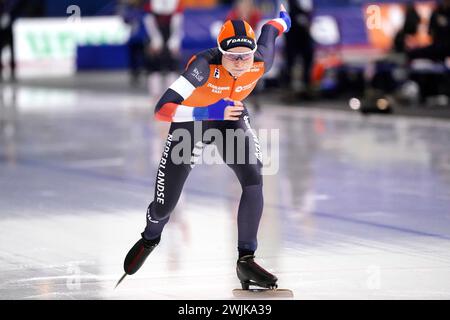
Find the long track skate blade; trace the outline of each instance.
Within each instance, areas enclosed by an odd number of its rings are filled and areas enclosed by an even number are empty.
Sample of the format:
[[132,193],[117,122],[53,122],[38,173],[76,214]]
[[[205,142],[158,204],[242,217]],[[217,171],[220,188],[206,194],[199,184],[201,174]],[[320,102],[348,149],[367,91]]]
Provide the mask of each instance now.
[[293,292],[291,290],[287,289],[250,289],[246,290],[242,289],[235,289],[231,292],[233,292],[234,297],[241,298],[252,298],[256,299],[265,298],[293,298],[294,296]]
[[124,280],[127,275],[127,273],[124,273],[123,275],[118,281],[114,288],[115,289],[117,288],[120,283]]

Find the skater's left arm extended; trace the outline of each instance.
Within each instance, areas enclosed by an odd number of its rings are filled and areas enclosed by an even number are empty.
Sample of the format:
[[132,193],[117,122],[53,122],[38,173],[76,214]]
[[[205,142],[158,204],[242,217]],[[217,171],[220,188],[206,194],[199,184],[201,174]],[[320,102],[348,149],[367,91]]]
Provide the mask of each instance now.
[[264,72],[267,73],[272,66],[274,58],[275,52],[275,42],[277,37],[283,33],[289,31],[291,24],[291,20],[288,13],[282,5],[278,18],[270,20],[262,26],[261,34],[259,38],[257,43],[258,47],[257,51],[255,55],[264,62],[265,69]]

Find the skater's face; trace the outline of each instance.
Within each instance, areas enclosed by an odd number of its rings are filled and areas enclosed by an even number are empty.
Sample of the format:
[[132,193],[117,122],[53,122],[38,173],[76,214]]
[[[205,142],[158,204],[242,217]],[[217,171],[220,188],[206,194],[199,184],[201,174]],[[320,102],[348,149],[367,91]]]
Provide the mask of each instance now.
[[222,55],[222,64],[225,69],[234,77],[238,77],[250,70],[253,65],[254,59],[254,54],[249,48],[245,47],[237,47],[230,49]]

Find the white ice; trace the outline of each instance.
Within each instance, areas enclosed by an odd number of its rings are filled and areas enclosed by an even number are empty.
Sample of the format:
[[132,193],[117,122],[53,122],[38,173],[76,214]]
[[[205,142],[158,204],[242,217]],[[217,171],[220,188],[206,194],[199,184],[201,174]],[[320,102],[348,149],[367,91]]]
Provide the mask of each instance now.
[[[138,239],[145,225],[145,210],[153,197],[153,183],[168,125],[153,122],[152,114],[154,102],[139,94],[97,92],[93,90],[55,89],[4,86],[1,91],[0,118],[0,299],[232,299],[232,289],[240,287],[235,272],[237,231],[236,216],[240,187],[232,172],[224,165],[197,165],[188,179],[183,196],[163,234],[161,244],[138,273],[129,277],[114,291],[114,285],[123,273],[122,264],[126,253]],[[279,129],[279,169],[277,174],[264,177],[265,209],[259,232],[258,262],[279,277],[279,287],[293,290],[296,299],[450,299],[450,121],[392,116],[376,116],[364,117],[357,113],[285,106],[266,103],[261,113],[253,115],[252,125],[257,129],[268,128]]]

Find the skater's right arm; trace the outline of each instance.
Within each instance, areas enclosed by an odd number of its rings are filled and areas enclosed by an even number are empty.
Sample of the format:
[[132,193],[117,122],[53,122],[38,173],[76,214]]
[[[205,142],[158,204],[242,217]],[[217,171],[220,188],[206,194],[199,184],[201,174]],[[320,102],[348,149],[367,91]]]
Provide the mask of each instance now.
[[222,99],[210,105],[194,107],[190,106],[185,106],[181,104],[186,99],[191,96],[195,89],[205,84],[209,76],[210,69],[208,61],[204,58],[194,56],[189,63],[185,71],[169,88],[163,95],[155,107],[155,119],[159,121],[168,122],[186,122],[204,120],[237,120],[242,109],[243,111],[242,103],[226,99]]
[[288,32],[291,26],[291,19],[284,6],[280,5],[279,17],[271,20],[264,24],[262,28],[260,37],[258,39],[258,48],[255,56],[263,61],[264,61],[264,72],[267,73],[271,68],[274,60],[275,52],[275,39],[283,33]]

